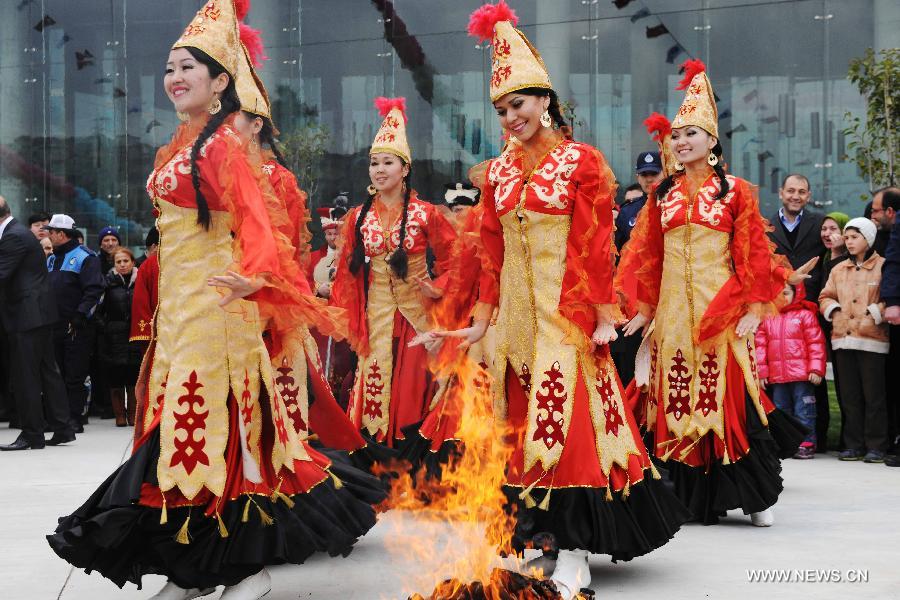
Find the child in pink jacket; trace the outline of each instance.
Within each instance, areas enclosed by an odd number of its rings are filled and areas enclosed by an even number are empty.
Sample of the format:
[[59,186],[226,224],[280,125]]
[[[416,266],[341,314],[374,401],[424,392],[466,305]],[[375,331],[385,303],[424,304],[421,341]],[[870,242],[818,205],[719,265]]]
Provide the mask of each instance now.
[[769,384],[773,403],[779,408],[799,420],[810,432],[793,457],[799,459],[814,459],[816,444],[816,402],[814,386],[819,385],[825,372],[825,349],[824,336],[817,319],[817,305],[805,300],[802,285],[797,287],[787,284],[782,292],[787,302],[778,315],[765,318],[756,333],[756,348],[759,376],[763,385]]

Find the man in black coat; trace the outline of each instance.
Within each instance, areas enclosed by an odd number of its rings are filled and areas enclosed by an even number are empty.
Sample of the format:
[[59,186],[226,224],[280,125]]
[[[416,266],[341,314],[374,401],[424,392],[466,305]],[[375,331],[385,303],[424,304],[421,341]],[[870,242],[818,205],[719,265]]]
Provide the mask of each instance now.
[[[30,230],[12,218],[8,204],[0,196],[0,308],[0,317],[7,332],[10,349],[10,369],[22,433],[13,444],[0,446],[0,450],[42,449],[46,443],[56,445],[72,441],[76,437],[70,425],[66,390],[54,356],[52,338],[52,325],[58,318],[56,307],[50,291],[44,252],[38,240]],[[48,427],[54,432],[50,442],[45,442],[44,431]]]
[[824,215],[806,208],[812,197],[809,181],[803,174],[789,174],[784,178],[779,194],[783,206],[769,219],[774,229],[768,235],[776,247],[776,253],[785,255],[793,268],[797,268],[814,258],[820,259],[810,273],[811,277],[805,281],[806,299],[817,303],[821,287],[821,278],[822,258],[825,252],[825,247],[821,239],[821,231]]

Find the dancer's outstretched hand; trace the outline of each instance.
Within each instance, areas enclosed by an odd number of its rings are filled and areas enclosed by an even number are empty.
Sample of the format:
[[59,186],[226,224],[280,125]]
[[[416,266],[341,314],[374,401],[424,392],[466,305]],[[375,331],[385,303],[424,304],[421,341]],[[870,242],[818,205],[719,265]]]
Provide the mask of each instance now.
[[260,290],[265,284],[265,280],[260,277],[248,278],[234,271],[228,270],[225,275],[213,276],[207,280],[207,284],[210,286],[227,288],[231,292],[219,301],[219,305],[223,307],[235,300],[246,297]]
[[591,351],[593,352],[596,348],[598,346],[606,345],[615,340],[618,339],[618,334],[616,333],[614,325],[610,322],[603,322],[598,324],[594,332],[591,337]]
[[740,319],[736,327],[736,335],[740,338],[746,335],[755,333],[760,323],[760,317],[752,312],[748,312]]
[[818,257],[814,257],[797,269],[788,277],[787,282],[792,285],[796,285],[811,277],[810,273],[817,263],[819,259]]
[[488,320],[477,320],[469,327],[452,331],[436,330],[419,334],[412,339],[407,346],[411,347],[429,343],[432,339],[439,338],[454,337],[464,339],[460,348],[464,350],[484,337],[489,324]]
[[639,331],[643,331],[649,322],[649,320],[646,316],[639,312],[624,326],[623,333],[626,337],[630,336]]
[[416,280],[423,295],[428,298],[435,300],[441,298],[443,294],[442,290],[434,286],[432,281],[430,278],[423,276],[418,276]]

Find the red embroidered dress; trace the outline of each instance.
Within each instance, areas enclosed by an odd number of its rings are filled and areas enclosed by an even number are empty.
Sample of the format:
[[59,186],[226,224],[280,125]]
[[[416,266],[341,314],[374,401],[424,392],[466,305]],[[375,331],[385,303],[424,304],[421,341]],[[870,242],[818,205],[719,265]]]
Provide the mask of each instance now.
[[[612,315],[617,302],[612,283],[611,235],[615,180],[601,152],[588,145],[563,139],[527,174],[523,167],[523,156],[517,145],[511,146],[489,166],[483,200],[484,207],[481,235],[487,259],[480,281],[480,302],[498,309],[496,320],[496,348],[493,367],[496,417],[508,420],[515,430],[515,446],[508,472],[508,489],[526,503],[519,508],[519,541],[543,530],[554,533],[562,548],[580,548],[625,560],[646,553],[668,541],[685,517],[678,505],[650,474],[653,470],[636,425],[623,400],[623,393],[607,346],[591,352],[589,340],[597,324],[597,310]],[[608,535],[618,528],[620,536]]]
[[[729,192],[719,200],[720,180],[711,172],[696,180],[696,192],[691,193],[689,177],[679,175],[665,197],[657,201],[654,192],[643,211],[619,267],[637,278],[637,300],[643,313],[656,316],[644,340],[645,371],[649,362],[649,381],[635,393],[636,410],[655,437],[654,455],[669,462],[679,495],[700,518],[713,523],[717,514],[740,506],[747,512],[758,512],[774,504],[781,486],[776,457],[773,452],[751,451],[753,439],[767,425],[767,414],[773,407],[760,389],[755,362],[753,334],[738,339],[733,332],[741,316],[750,311],[767,312],[784,287],[788,271],[774,263],[754,193],[747,181],[728,175]],[[740,488],[741,477],[717,468],[745,462],[753,500],[733,491]],[[693,489],[704,476],[708,476],[707,488],[714,489],[700,501]],[[678,463],[699,469],[682,473]]]
[[[405,280],[398,278],[387,262],[388,254],[400,244],[401,214],[390,225],[381,221],[379,210],[380,201],[377,197],[361,223],[362,242],[367,261],[365,278],[362,268],[357,274],[350,273],[349,264],[356,244],[355,227],[361,211],[360,207],[352,209],[346,218],[342,247],[330,303],[347,309],[350,314],[349,340],[359,359],[348,408],[351,421],[379,442],[394,447],[396,441],[403,438],[402,428],[421,422],[438,399],[427,370],[427,353],[423,347],[408,348],[407,344],[416,334],[430,330],[429,301],[420,294],[417,278],[427,277],[426,248],[431,247],[436,257],[435,268],[440,277],[433,284],[443,289],[449,276],[451,251],[456,235],[454,229],[435,206],[419,199],[412,191],[407,211],[407,229],[404,244],[408,257],[408,274]],[[364,279],[368,279],[368,288],[364,289]]]
[[[139,584],[143,573],[162,573],[183,588],[234,584],[268,564],[302,561],[316,551],[348,552],[355,540],[374,524],[373,504],[385,497],[376,480],[354,469],[335,464],[307,445],[292,423],[290,387],[279,381],[262,338],[263,328],[285,326],[285,321],[272,316],[276,310],[293,318],[314,313],[314,305],[302,300],[281,266],[294,258],[277,242],[259,184],[229,119],[203,145],[197,163],[201,188],[212,215],[208,231],[198,224],[190,154],[198,129],[182,125],[170,145],[161,150],[147,186],[157,211],[160,234],[158,300],[151,342],[138,384],[144,393],[143,434],[135,444],[133,454],[78,511],[63,520],[49,540],[55,551],[75,565],[100,572],[121,586],[126,580]],[[267,278],[269,285],[250,297],[220,307],[224,292],[208,285],[206,280],[229,270]]]

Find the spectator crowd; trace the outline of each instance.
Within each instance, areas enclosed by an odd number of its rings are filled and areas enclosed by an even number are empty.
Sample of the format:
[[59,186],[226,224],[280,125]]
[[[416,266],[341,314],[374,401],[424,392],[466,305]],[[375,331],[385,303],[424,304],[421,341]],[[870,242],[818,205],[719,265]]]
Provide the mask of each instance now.
[[117,426],[133,425],[135,416],[135,385],[144,350],[142,342],[130,342],[133,298],[139,265],[158,250],[158,232],[153,228],[146,238],[146,254],[137,259],[129,248],[123,246],[119,232],[111,225],[100,230],[96,239],[97,251],[90,248],[70,215],[37,213],[28,217],[27,228],[13,217],[5,200],[0,198],[0,385],[0,419],[22,431],[14,443],[0,446],[1,450],[41,449],[46,445],[59,445],[74,441],[92,417],[115,419]]

